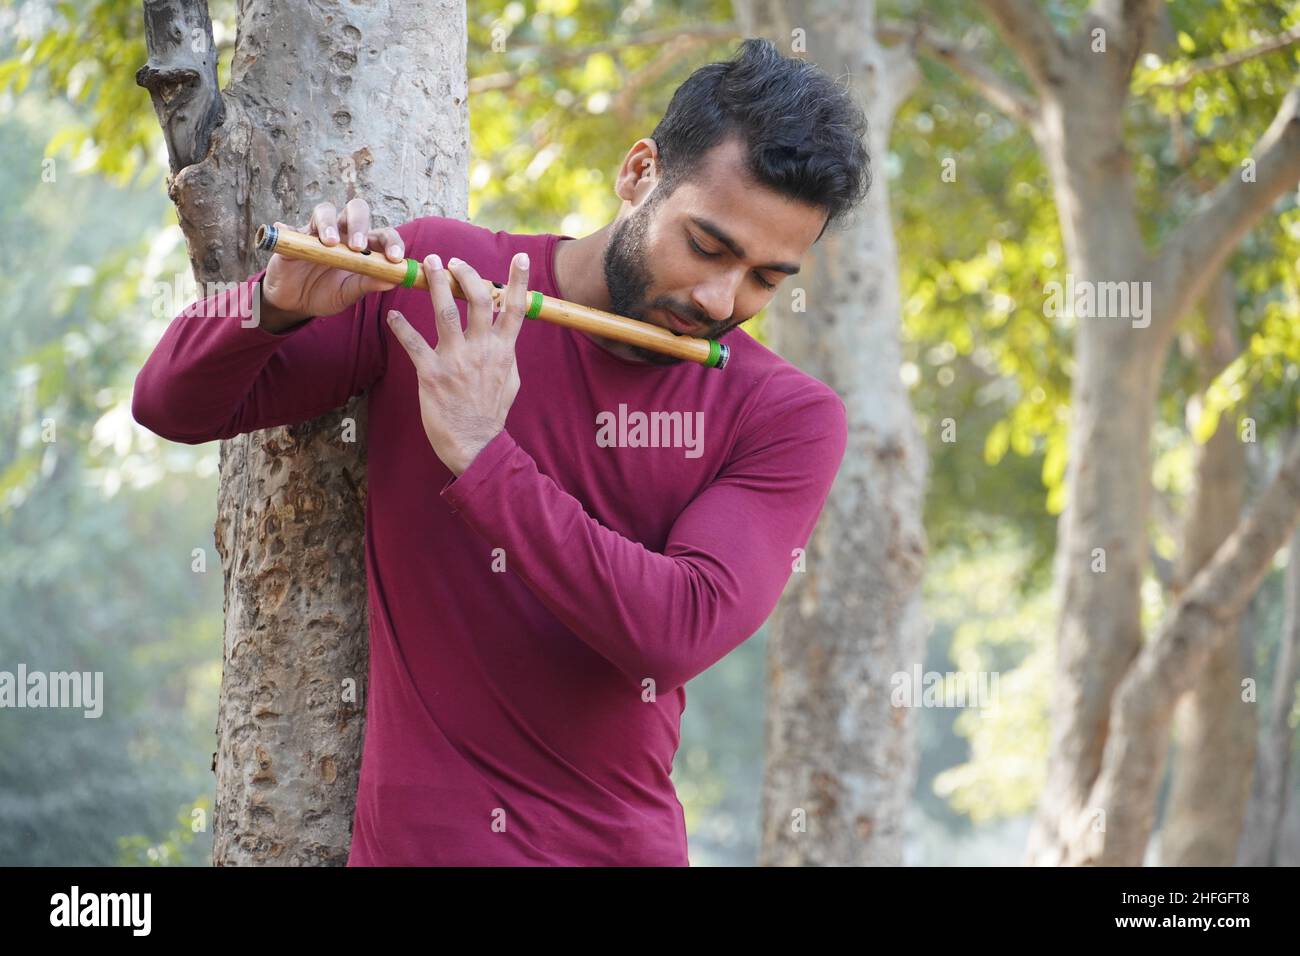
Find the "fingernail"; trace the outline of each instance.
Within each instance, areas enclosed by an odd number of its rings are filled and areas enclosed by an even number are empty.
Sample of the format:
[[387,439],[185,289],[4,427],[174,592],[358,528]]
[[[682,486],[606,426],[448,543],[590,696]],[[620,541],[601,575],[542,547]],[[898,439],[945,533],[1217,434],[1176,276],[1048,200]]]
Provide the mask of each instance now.
[[338,239],[338,233],[336,229],[332,227],[328,227],[325,234],[327,239],[336,240]]
[[518,253],[514,258],[515,265],[522,270],[527,270],[529,267],[529,257],[527,253]]
[[432,269],[436,270],[440,270],[443,268],[441,258],[435,254],[431,254],[425,258],[426,263],[429,264]]
[[363,247],[365,244],[365,238],[364,234],[360,232],[353,233],[352,242],[352,246],[359,246]]
[[457,266],[463,261],[456,257],[452,257],[448,262],[448,266],[451,267]]
[[390,325],[395,323],[397,315],[396,311],[389,311],[387,314],[387,320]]
[[392,245],[388,247],[388,256],[395,258],[400,258],[402,255],[402,248],[397,245]]

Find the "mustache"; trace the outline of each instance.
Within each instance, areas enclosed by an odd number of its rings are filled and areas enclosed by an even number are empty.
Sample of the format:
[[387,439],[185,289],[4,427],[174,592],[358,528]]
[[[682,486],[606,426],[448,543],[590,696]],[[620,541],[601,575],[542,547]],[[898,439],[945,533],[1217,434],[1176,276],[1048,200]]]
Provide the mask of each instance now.
[[699,337],[708,338],[722,333],[731,327],[734,316],[720,322],[713,320],[693,307],[684,308],[676,303],[669,300],[656,300],[651,307],[668,310],[687,321],[703,327],[704,331]]

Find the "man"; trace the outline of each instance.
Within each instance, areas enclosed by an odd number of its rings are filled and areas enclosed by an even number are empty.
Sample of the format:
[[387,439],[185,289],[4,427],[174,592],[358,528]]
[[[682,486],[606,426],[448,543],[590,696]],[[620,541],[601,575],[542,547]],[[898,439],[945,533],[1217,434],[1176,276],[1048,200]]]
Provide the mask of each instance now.
[[[652,136],[634,143],[617,173],[617,219],[588,237],[511,235],[436,216],[374,230],[364,201],[316,207],[308,230],[326,243],[423,260],[432,294],[274,255],[259,275],[175,319],[136,380],[135,419],[169,440],[196,443],[316,417],[369,390],[367,544],[371,651],[366,733],[349,865],[687,865],[684,817],[670,778],[685,698],[683,685],[752,635],[772,611],[823,505],[847,444],[846,408],[834,391],[764,348],[737,326],[763,308],[825,230],[861,200],[869,181],[862,112],[830,77],[751,39],[732,61],[703,66],[680,87]],[[724,372],[522,317],[525,288],[629,316],[673,330],[726,340],[732,356]],[[208,318],[253,295],[260,295],[259,324]],[[497,281],[509,271],[496,323],[484,276]],[[447,269],[460,281],[469,302],[451,299]]]

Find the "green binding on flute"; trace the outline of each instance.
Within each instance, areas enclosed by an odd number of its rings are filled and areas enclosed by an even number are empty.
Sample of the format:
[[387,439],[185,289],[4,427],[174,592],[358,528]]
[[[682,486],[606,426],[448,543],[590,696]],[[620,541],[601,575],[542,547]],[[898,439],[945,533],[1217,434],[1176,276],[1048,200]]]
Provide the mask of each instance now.
[[540,292],[534,291],[529,292],[531,299],[528,309],[525,314],[525,318],[532,319],[537,318],[543,305],[544,297]]
[[413,288],[419,273],[420,264],[416,259],[406,258],[406,275],[401,285],[405,288]]
[[[704,367],[721,369],[725,367],[729,358],[730,351],[729,346],[713,340],[708,340],[709,352],[708,358],[701,363]],[[536,319],[540,313],[545,298],[542,293],[530,290],[528,294],[530,298],[530,303],[524,317],[528,319]],[[493,282],[496,287],[502,288],[501,284]]]

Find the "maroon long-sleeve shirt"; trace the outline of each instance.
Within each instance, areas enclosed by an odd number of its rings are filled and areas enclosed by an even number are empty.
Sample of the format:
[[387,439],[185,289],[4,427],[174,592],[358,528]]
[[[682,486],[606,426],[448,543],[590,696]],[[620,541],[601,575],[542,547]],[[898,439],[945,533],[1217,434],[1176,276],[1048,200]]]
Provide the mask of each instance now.
[[[437,327],[428,292],[402,289],[370,295],[341,315],[314,318],[282,335],[248,324],[235,307],[250,300],[260,273],[176,316],[136,379],[132,411],[138,422],[171,441],[199,443],[318,416],[368,389],[369,426],[366,534],[370,640],[367,722],[349,865],[687,865],[685,818],[670,778],[689,681],[753,634],[772,611],[810,534],[845,451],[846,408],[834,390],[792,366],[739,329],[726,334],[732,359],[721,372],[692,363],[654,367],[613,356],[582,334],[541,320],[526,321],[516,342],[521,388],[504,427],[458,479],[439,461],[422,429],[413,366],[382,318],[395,307],[434,345]],[[431,216],[399,227],[409,257],[459,256],[486,278],[504,282],[514,252],[531,254],[531,288],[562,298],[552,270],[558,235],[515,235]]]

